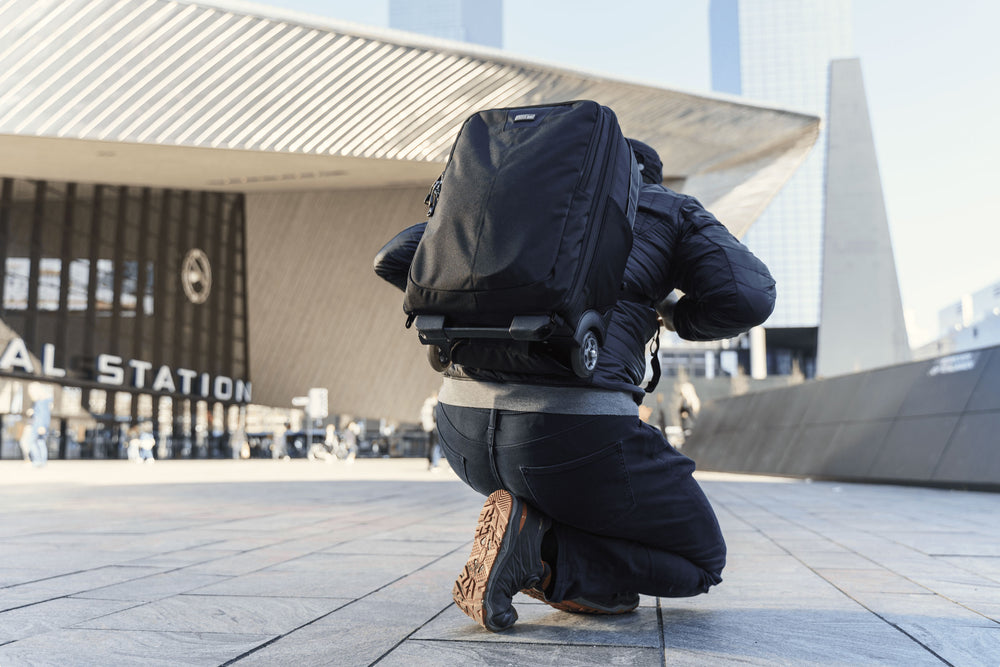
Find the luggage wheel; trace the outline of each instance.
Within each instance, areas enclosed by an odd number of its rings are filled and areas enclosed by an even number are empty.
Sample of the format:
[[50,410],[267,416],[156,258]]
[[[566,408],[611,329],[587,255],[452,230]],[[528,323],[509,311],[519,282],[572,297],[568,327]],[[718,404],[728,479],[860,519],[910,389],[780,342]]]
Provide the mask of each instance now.
[[571,354],[571,361],[574,372],[578,377],[585,378],[590,378],[596,368],[600,353],[600,343],[595,330],[587,330],[583,335],[581,342],[573,347]]
[[430,345],[428,348],[428,357],[430,364],[435,371],[442,372],[446,370],[451,365],[450,350],[437,345]]

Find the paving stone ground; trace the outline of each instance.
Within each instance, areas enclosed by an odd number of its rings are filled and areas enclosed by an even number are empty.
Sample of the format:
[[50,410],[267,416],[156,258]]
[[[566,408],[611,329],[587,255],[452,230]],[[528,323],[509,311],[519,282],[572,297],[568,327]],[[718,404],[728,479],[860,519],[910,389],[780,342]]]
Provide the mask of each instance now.
[[359,460],[353,465],[298,461],[160,461],[150,466],[121,461],[55,461],[40,470],[12,460],[0,462],[0,665],[406,665],[952,665],[1000,666],[1000,494],[724,475],[700,476],[721,520],[731,553],[723,584],[697,599],[644,598],[636,613],[619,617],[586,617],[559,612],[520,595],[514,601],[521,618],[511,631],[492,635],[469,621],[450,600],[452,582],[466,560],[482,500],[447,470],[430,474],[423,460]]

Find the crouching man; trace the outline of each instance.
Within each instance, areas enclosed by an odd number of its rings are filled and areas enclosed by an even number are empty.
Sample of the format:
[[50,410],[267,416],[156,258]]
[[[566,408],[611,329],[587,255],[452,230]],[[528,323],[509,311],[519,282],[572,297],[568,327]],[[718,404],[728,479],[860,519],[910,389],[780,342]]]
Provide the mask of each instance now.
[[[731,338],[763,322],[773,310],[776,286],[767,268],[695,199],[662,187],[661,159],[648,144],[628,140],[644,175],[622,296],[613,309],[596,370],[591,378],[556,378],[490,371],[453,364],[446,370],[436,414],[441,447],[453,469],[464,482],[487,497],[476,528],[472,552],[452,591],[460,609],[489,631],[503,631],[518,619],[511,598],[520,591],[567,613],[624,614],[637,608],[640,594],[681,598],[704,593],[720,582],[727,549],[714,510],[692,475],[696,465],[670,445],[660,430],[639,420],[648,345],[662,324],[690,341]],[[402,231],[377,253],[375,273],[405,290],[409,266],[425,228],[425,222]],[[684,293],[679,300],[672,296],[676,288]]]

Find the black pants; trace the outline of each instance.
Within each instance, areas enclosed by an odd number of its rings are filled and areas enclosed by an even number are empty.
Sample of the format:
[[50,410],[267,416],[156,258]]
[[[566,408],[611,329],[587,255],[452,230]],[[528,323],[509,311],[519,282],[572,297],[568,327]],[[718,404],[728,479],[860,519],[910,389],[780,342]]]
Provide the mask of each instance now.
[[552,601],[591,595],[636,592],[654,596],[683,597],[701,594],[720,581],[727,551],[714,511],[692,475],[695,463],[672,448],[659,431],[634,417],[548,414],[469,408],[438,404],[437,421],[442,449],[459,478],[484,495],[502,488],[527,501],[552,518],[558,547]]

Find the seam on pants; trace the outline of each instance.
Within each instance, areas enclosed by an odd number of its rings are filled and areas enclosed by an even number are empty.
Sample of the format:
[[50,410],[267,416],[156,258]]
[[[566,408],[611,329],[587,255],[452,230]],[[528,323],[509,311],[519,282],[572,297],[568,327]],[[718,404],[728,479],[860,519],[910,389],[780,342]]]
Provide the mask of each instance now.
[[[589,431],[593,430],[593,423],[598,420],[600,416],[589,416],[590,418],[584,421],[577,422],[558,430],[547,431],[542,435],[535,437],[504,444],[503,447],[512,447],[528,445],[536,443],[543,442],[558,438],[565,438],[569,434],[582,430]],[[526,413],[518,413],[513,410],[514,414],[528,414]],[[588,417],[588,415],[579,415],[582,417]]]
[[495,436],[496,431],[497,409],[490,409],[489,422],[486,437],[489,459],[492,473],[497,484],[502,487],[504,486],[500,477],[496,459]]

